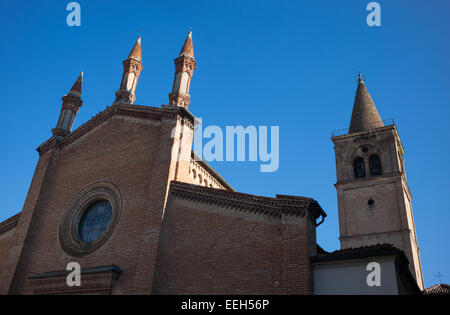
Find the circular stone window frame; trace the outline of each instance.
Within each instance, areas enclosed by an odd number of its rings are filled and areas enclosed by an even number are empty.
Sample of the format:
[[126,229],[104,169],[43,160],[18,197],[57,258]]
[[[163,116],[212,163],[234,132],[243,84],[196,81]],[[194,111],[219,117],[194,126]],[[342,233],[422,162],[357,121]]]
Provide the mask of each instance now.
[[[111,182],[105,181],[99,181],[90,184],[81,190],[70,202],[65,211],[59,227],[59,237],[60,243],[64,251],[70,255],[80,257],[90,254],[97,250],[108,241],[118,223],[122,210],[122,197],[119,188]],[[93,203],[105,200],[111,204],[112,214],[110,221],[106,229],[99,238],[91,242],[86,243],[82,241],[79,235],[79,231],[80,221],[83,215]]]

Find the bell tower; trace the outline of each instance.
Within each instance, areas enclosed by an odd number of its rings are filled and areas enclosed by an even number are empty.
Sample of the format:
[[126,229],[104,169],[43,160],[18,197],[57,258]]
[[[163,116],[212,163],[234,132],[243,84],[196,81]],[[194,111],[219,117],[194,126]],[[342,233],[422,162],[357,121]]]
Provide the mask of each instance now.
[[336,162],[337,180],[335,186],[337,190],[341,249],[373,245],[380,243],[390,243],[404,251],[410,262],[410,270],[422,290],[424,287],[417,239],[411,203],[412,196],[407,183],[404,164],[404,150],[396,127],[393,121],[382,121],[362,78],[359,76],[355,100],[349,130],[334,133],[331,139],[334,144]]

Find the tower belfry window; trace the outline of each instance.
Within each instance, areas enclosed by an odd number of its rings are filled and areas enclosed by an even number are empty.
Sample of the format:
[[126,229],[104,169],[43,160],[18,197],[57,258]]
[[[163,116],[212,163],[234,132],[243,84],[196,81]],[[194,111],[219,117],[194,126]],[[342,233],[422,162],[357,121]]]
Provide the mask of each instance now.
[[365,166],[364,159],[361,157],[357,157],[354,161],[353,163],[354,173],[355,178],[361,178],[366,177]]
[[379,156],[375,154],[374,154],[370,156],[369,160],[369,164],[370,172],[371,176],[379,175],[382,173],[381,162]]

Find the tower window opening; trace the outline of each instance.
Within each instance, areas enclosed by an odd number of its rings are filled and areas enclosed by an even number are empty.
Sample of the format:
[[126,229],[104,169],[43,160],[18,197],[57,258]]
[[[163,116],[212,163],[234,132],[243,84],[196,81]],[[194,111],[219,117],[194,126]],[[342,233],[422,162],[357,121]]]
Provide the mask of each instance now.
[[369,199],[368,202],[368,204],[370,207],[374,205],[374,200],[373,199]]
[[375,154],[374,154],[370,156],[369,161],[370,172],[371,176],[379,175],[382,173],[381,162],[379,156]]
[[354,161],[353,163],[354,173],[355,178],[361,178],[366,177],[365,166],[364,159],[361,157],[357,157]]

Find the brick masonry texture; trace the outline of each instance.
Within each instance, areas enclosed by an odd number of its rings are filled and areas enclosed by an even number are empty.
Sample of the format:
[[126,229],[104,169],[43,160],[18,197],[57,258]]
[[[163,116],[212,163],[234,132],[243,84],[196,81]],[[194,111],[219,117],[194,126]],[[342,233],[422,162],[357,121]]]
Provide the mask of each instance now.
[[[157,108],[134,105],[117,105],[106,109],[60,141],[53,137],[38,148],[40,158],[17,226],[0,235],[0,294],[48,294],[93,293],[110,294],[232,293],[309,294],[311,290],[311,273],[309,258],[315,252],[315,229],[307,211],[300,215],[283,215],[275,219],[268,214],[239,212],[232,207],[214,208],[204,203],[181,200],[173,195],[167,204],[171,182],[175,180],[188,183],[195,183],[190,171],[193,128],[193,117],[185,110],[178,108]],[[110,182],[118,188],[122,201],[121,215],[111,235],[102,246],[92,253],[79,257],[72,256],[62,248],[59,235],[66,232],[60,224],[71,203],[84,188],[98,181]],[[109,276],[88,275],[84,288],[63,288],[62,278],[34,279],[34,275],[66,269],[68,262],[76,261],[84,268],[112,265],[118,266],[122,272],[113,282]],[[174,127],[185,132],[171,136]],[[179,161],[173,158],[175,154],[183,157]]]
[[166,210],[160,237],[153,293],[158,294],[310,294],[311,282],[308,241],[315,241],[308,238],[308,220],[300,217],[290,218],[272,218],[246,212],[239,212],[235,209],[185,200],[175,197],[171,197]]

